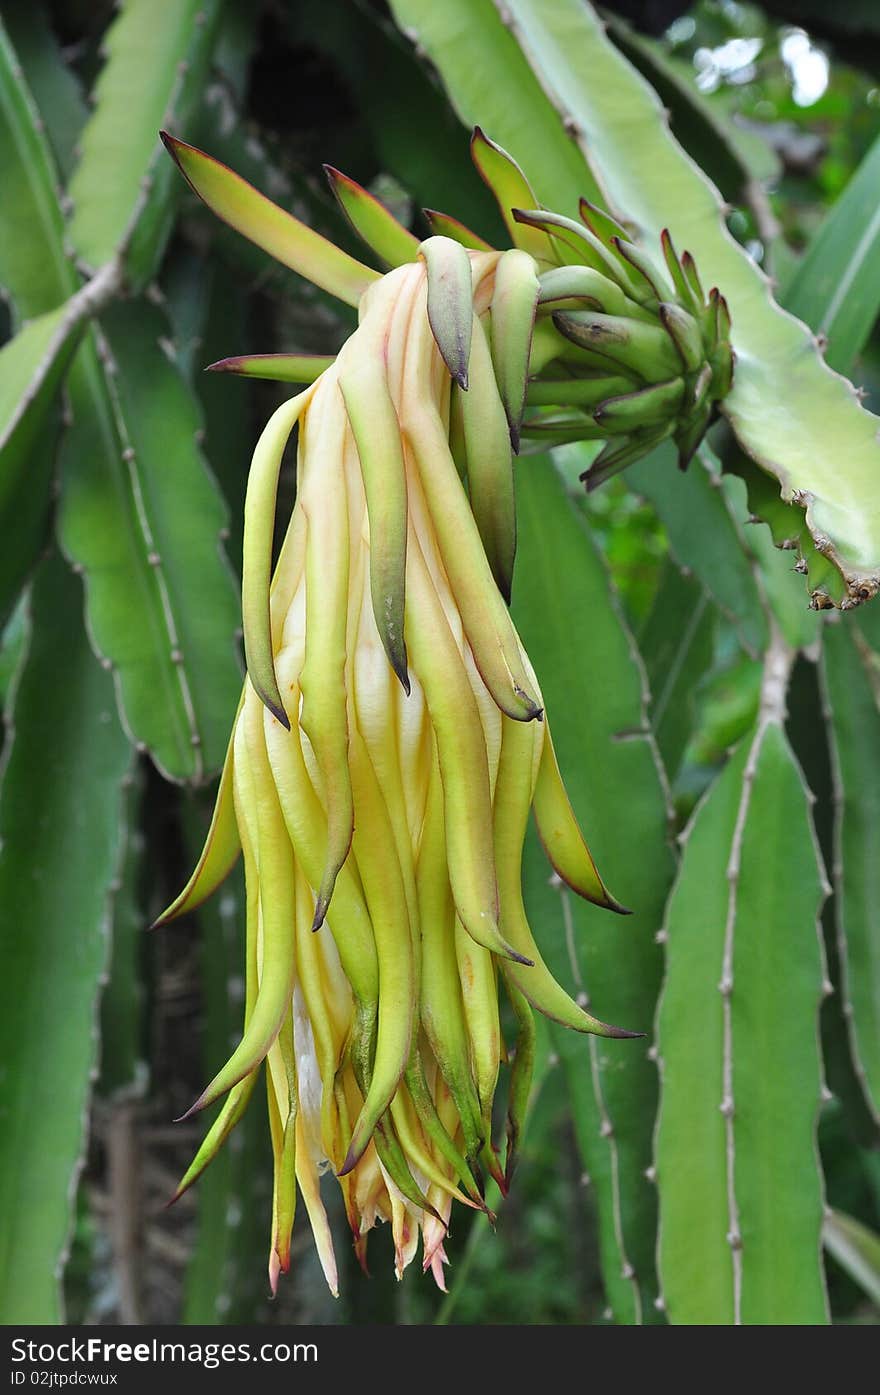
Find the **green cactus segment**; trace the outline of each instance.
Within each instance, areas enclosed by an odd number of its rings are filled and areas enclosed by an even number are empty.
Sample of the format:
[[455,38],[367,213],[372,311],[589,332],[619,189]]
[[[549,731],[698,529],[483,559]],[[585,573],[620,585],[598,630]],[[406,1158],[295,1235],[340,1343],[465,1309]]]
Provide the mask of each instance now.
[[4,623],[26,576],[37,560],[49,529],[51,481],[55,460],[60,385],[82,327],[82,318],[70,314],[69,307],[63,306],[29,321],[20,332],[0,350],[0,529],[4,539],[0,555],[0,624]]
[[[655,1160],[660,1197],[659,1261],[663,1296],[670,1321],[680,1324],[815,1324],[828,1320],[819,1246],[824,1203],[816,1143],[816,1123],[823,1080],[816,1029],[825,968],[816,919],[827,891],[810,820],[807,789],[777,720],[763,717],[752,739],[742,744],[695,814],[686,838],[681,871],[666,914],[668,973],[657,1021],[662,1087]],[[687,1165],[682,1167],[681,1138],[688,1138]]]
[[[728,1242],[728,1176],[725,1119],[720,1109],[724,1094],[724,1004],[718,986],[722,977],[729,888],[724,874],[736,825],[748,744],[741,746],[700,806],[687,833],[680,872],[666,911],[666,975],[658,1016],[658,1047],[661,1063],[661,1099],[656,1142],[656,1165],[660,1202],[659,1267],[667,1315],[674,1324],[731,1324],[734,1314],[734,1280],[731,1248]],[[682,1138],[689,1140],[683,1153]]]
[[74,207],[69,236],[82,262],[95,269],[119,253],[124,256],[130,281],[141,288],[155,272],[171,227],[176,181],[155,134],[161,126],[184,130],[190,125],[203,93],[223,5],[222,0],[127,0],[106,36],[107,60],[96,81],[94,110],[81,135],[82,154],[68,189]]
[[736,908],[732,1009],[735,1184],[742,1244],[742,1323],[819,1324],[829,1320],[820,1251],[824,1196],[816,1133],[823,1081],[818,1035],[818,1016],[824,981],[824,959],[817,920],[828,891],[811,821],[808,790],[780,726],[770,725],[760,747],[742,841]]
[[[572,805],[602,874],[634,914],[623,919],[549,884],[551,869],[536,837],[528,837],[525,854],[524,891],[528,916],[543,955],[555,976],[585,1004],[601,1005],[603,1017],[650,1033],[661,972],[661,951],[655,940],[675,865],[666,837],[667,811],[652,744],[646,732],[641,673],[601,561],[583,521],[550,462],[532,457],[517,464],[518,561],[513,600],[514,621],[541,678],[548,716]],[[657,1194],[645,1172],[650,1166],[658,1082],[648,1040],[623,1043],[612,1054],[605,1043],[554,1032],[555,1046],[566,1063],[585,1166],[593,1181],[599,1215],[603,1278],[616,1319],[628,1323],[657,1321],[654,1263]],[[571,643],[571,616],[590,616],[590,648]],[[607,679],[596,684],[597,665]]]
[[419,249],[419,242],[374,195],[355,181],[329,165],[323,166],[332,191],[351,226],[373,252],[390,268],[416,260]]
[[0,212],[0,284],[11,296],[18,319],[29,318],[53,310],[77,288],[77,278],[63,251],[64,230],[56,176],[50,151],[34,103],[21,72],[16,55],[0,20],[0,186],[4,191]]
[[26,0],[5,7],[3,23],[45,127],[48,143],[60,172],[65,179],[69,178],[77,159],[77,143],[89,114],[80,79],[66,61],[61,41],[55,33],[47,9],[32,5]]
[[74,342],[77,325],[65,322],[63,310],[57,309],[78,290],[78,277],[64,253],[64,230],[55,170],[41,122],[4,27],[0,20],[0,220],[0,287],[9,296],[13,330],[30,321],[0,352],[0,536],[0,625],[5,620],[28,572],[35,565],[48,531],[59,412],[55,409],[61,377]]
[[[75,358],[68,384],[73,417],[62,447],[59,534],[64,552],[86,573],[87,624],[93,644],[116,672],[123,721],[133,740],[144,745],[160,769],[177,779],[198,779],[221,765],[241,686],[233,640],[240,616],[235,587],[219,541],[227,512],[196,442],[200,421],[193,399],[159,342],[167,337],[167,324],[157,308],[141,301],[118,305],[104,318],[102,335],[90,334]],[[213,605],[201,604],[207,587]]]
[[70,307],[63,306],[28,322],[18,335],[0,349],[0,510],[4,504],[6,494],[27,462],[33,437],[57,391],[82,327],[82,315],[70,314]]
[[226,166],[194,147],[163,132],[162,138],[171,156],[194,191],[216,215],[274,258],[346,303],[356,307],[366,287],[380,275],[356,260],[275,204]]
[[858,629],[849,624],[826,627],[822,670],[832,747],[836,801],[835,904],[845,1006],[853,1058],[867,1099],[876,1119],[880,1120],[880,658]]
[[123,842],[124,787],[132,750],[117,720],[112,678],[93,656],[81,622],[82,597],[65,564],[54,554],[37,572],[30,601],[31,641],[9,705],[10,727],[0,801],[0,892],[4,909],[3,974],[0,983],[0,1048],[5,1067],[0,1087],[3,1126],[0,1144],[0,1191],[4,1220],[0,1237],[0,1302],[5,1320],[12,1324],[63,1322],[59,1277],[70,1235],[72,1198],[83,1157],[85,1116],[97,1057],[96,1012],[101,980],[107,964],[111,887],[118,875]]

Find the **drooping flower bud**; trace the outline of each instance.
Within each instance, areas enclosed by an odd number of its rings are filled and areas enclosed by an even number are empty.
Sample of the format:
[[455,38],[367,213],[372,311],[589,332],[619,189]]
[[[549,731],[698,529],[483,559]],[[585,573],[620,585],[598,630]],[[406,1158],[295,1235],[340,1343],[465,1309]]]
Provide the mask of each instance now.
[[[180,1189],[194,1181],[239,1121],[265,1061],[275,1169],[270,1267],[272,1285],[287,1267],[297,1188],[306,1204],[328,1284],[336,1292],[336,1263],[318,1179],[329,1163],[340,1182],[358,1254],[377,1218],[391,1221],[400,1274],[422,1238],[424,1263],[442,1286],[443,1242],[453,1200],[482,1208],[485,1171],[507,1187],[528,1092],[534,1040],[533,1008],[575,1030],[613,1038],[633,1035],[588,1015],[549,974],[527,921],[521,893],[521,854],[531,810],[554,870],[579,895],[621,912],[598,873],[566,796],[537,680],[507,610],[516,545],[511,459],[525,410],[571,405],[626,452],[662,431],[690,443],[725,371],[721,303],[697,313],[695,278],[676,260],[691,301],[666,296],[598,213],[584,236],[590,255],[580,266],[547,266],[533,254],[563,222],[536,211],[524,220],[530,245],[502,253],[437,234],[421,244],[345,183],[346,211],[406,260],[381,278],[326,244],[208,157],[168,139],[193,187],[223,216],[311,278],[359,305],[359,325],[334,360],[227,360],[222,367],[308,382],[270,418],[254,452],[245,506],[243,608],[247,676],[204,853],[189,883],[161,920],[189,911],[214,891],[242,851],[247,889],[247,986],[243,1039],[189,1112],[227,1097]],[[285,444],[298,424],[297,494],[277,565],[270,576],[278,476]],[[507,1158],[501,1163],[492,1136],[492,1109],[503,1058],[512,1057]],[[521,195],[523,177],[488,142],[481,155]],[[511,1001],[518,1027],[512,1050],[502,1042],[499,985]]]

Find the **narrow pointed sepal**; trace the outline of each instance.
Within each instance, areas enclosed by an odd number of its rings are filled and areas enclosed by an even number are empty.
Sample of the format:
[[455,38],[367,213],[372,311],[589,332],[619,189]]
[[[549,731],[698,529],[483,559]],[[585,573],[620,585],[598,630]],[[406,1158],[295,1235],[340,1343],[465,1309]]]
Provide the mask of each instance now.
[[514,245],[529,253],[543,266],[558,264],[559,260],[551,241],[542,230],[516,221],[513,210],[518,207],[537,210],[540,205],[524,173],[514,158],[505,150],[487,137],[480,127],[475,126],[471,140],[471,156],[475,167],[495,198],[501,214]]
[[433,234],[448,237],[470,250],[486,252],[494,250],[489,243],[459,220],[448,214],[432,209],[424,209],[423,213]]
[[504,252],[497,264],[491,307],[491,348],[496,380],[507,419],[513,449],[518,452],[521,422],[524,407],[535,318],[540,290],[534,259],[518,248]]
[[290,1267],[292,1233],[296,1207],[297,1117],[299,1109],[292,1018],[289,1014],[271,1054],[267,1074],[268,1105],[273,1156],[272,1224],[269,1263],[270,1286],[274,1297],[280,1275],[288,1272]]
[[257,1077],[256,1071],[243,1079],[232,1089],[198,1150],[196,1155],[166,1205],[171,1206],[194,1184],[214,1159],[242,1117],[252,1096]]
[[563,264],[578,266],[585,265],[601,271],[619,283],[624,291],[634,300],[638,300],[634,278],[630,276],[616,250],[610,249],[584,225],[563,215],[541,209],[516,208],[511,211],[517,225],[543,230],[558,250],[557,260]]
[[529,406],[568,406],[593,411],[609,400],[632,393],[637,387],[636,379],[617,375],[562,379],[538,379],[530,381],[527,390],[527,402]]
[[[348,761],[349,729],[345,674],[351,564],[349,517],[345,485],[344,459],[347,423],[336,380],[324,379],[318,384],[305,428],[305,449],[300,456],[298,504],[306,521],[305,566],[305,650],[298,686],[302,698],[298,721],[310,743],[319,771],[327,834],[321,878],[317,888],[319,905],[328,906],[338,874],[349,853],[354,819],[352,791]],[[295,695],[295,685],[284,688]]]
[[693,297],[691,287],[685,275],[671,236],[667,228],[661,231],[661,247],[668,272],[675,292],[680,301],[694,311],[699,308]]
[[611,240],[611,245],[626,264],[634,280],[639,304],[655,303],[669,298],[669,288],[653,261],[642,249],[627,239],[615,236]]
[[702,407],[693,413],[674,438],[678,451],[678,466],[681,471],[685,471],[693,458],[712,420],[714,406],[710,403],[705,403]]
[[624,915],[631,913],[611,895],[602,880],[573,810],[561,776],[549,728],[545,732],[533,802],[533,809],[540,838],[553,868],[565,883],[580,896],[598,905]]
[[[537,785],[541,786],[541,774],[555,771],[559,788],[553,790],[554,804],[562,793],[562,816],[567,809],[570,822],[565,831],[570,834],[573,823],[579,846],[572,850],[578,861],[578,871],[583,873],[585,846],[576,825],[556,767],[548,729],[539,734],[521,724],[504,721],[494,804],[494,843],[501,908],[501,931],[518,950],[534,960],[532,967],[524,968],[515,962],[503,965],[506,979],[540,1012],[563,1025],[580,1032],[602,1035],[623,1034],[623,1029],[611,1027],[593,1017],[575,1002],[551,973],[541,955],[527,918],[522,898],[521,869],[522,849],[531,800],[536,738],[542,741]],[[601,887],[587,851],[587,869],[592,871],[596,890]],[[534,798],[536,816],[540,800],[536,789]]]
[[419,251],[419,240],[402,225],[385,205],[364,187],[332,166],[325,164],[324,169],[332,191],[353,229],[374,253],[389,267],[395,267],[415,260]]
[[677,378],[664,383],[657,384],[604,400],[594,412],[594,419],[611,434],[629,433],[676,419],[685,395],[685,382],[683,378]]
[[384,362],[373,359],[359,361],[340,373],[340,385],[360,461],[366,498],[370,537],[370,583],[373,612],[386,655],[405,692],[409,695],[410,687],[404,630],[407,533],[407,485],[399,422],[388,386]]
[[689,373],[698,371],[705,359],[703,343],[698,322],[690,313],[672,302],[664,302],[659,305],[660,320],[679,353],[684,370]]
[[228,167],[199,149],[163,131],[159,133],[165,146],[193,190],[215,214],[274,258],[346,303],[356,306],[365,290],[378,275],[276,205]]
[[424,241],[419,249],[427,268],[427,313],[434,339],[452,378],[463,390],[467,390],[473,314],[473,297],[471,263],[466,249],[459,243],[447,237],[435,236]]
[[688,285],[692,294],[693,300],[696,306],[701,307],[705,304],[705,298],[701,282],[693,256],[689,251],[685,250],[681,259],[681,267]]
[[555,312],[552,321],[561,334],[593,356],[597,364],[611,363],[625,372],[635,374],[647,383],[663,382],[680,375],[682,371],[682,358],[677,342],[664,327],[628,317],[601,314],[593,311]]
[[579,213],[582,223],[610,247],[613,236],[630,239],[630,234],[622,224],[606,211],[599,208],[582,196],[579,201]]
[[[503,403],[486,334],[478,317],[473,316],[470,389],[461,398],[470,504],[495,581],[506,602],[510,600],[516,543],[515,499],[511,452],[512,448],[510,419]],[[527,367],[529,341],[520,345],[521,354],[509,346],[510,359],[517,358],[518,364],[509,361],[504,371],[511,381]],[[525,382],[524,375],[513,393],[524,395]],[[493,323],[493,338],[500,339],[500,327],[496,330]],[[518,445],[519,423],[517,419],[516,436]]]
[[265,705],[288,730],[290,721],[284,708],[275,673],[269,599],[276,500],[279,474],[284,450],[292,430],[308,402],[310,394],[308,389],[277,409],[262,432],[255,450],[248,479],[244,511],[242,610],[246,664],[251,683]]
[[586,484],[587,491],[591,492],[651,451],[674,431],[674,422],[655,428],[646,428],[631,435],[615,436],[609,440],[588,470],[583,472],[579,478]]
[[592,307],[609,314],[623,315],[627,313],[627,298],[619,285],[608,276],[594,267],[574,266],[551,268],[540,276],[539,301],[541,305],[569,299],[589,302]]
[[513,1056],[509,1088],[507,1115],[507,1149],[504,1168],[505,1184],[509,1189],[517,1161],[519,1144],[522,1136],[529,1105],[537,1047],[537,1036],[532,1008],[528,1001],[511,980],[502,967],[506,980],[507,990],[517,1021],[517,1033]]
[[441,1120],[426,1081],[422,1061],[415,1051],[405,1075],[406,1085],[415,1107],[419,1123],[426,1138],[430,1140],[450,1165],[468,1192],[466,1203],[485,1212],[487,1208],[480,1185],[470,1166]]
[[[275,791],[264,737],[262,708],[252,692],[248,692],[235,731],[235,767],[242,779],[236,783],[236,804],[241,806],[255,841],[254,856],[259,869],[259,902],[261,937],[261,978],[252,1007],[249,1002],[244,1034],[233,1054],[182,1118],[187,1118],[206,1107],[250,1075],[266,1057],[277,1038],[290,1007],[295,975],[295,946],[291,928],[294,912],[294,859]],[[257,936],[257,906],[248,901],[248,942]]]
[[231,374],[250,378],[308,385],[314,382],[336,361],[334,356],[277,353],[231,356],[207,365],[204,371]]
[[210,897],[225,879],[234,865],[241,851],[241,842],[236,821],[233,796],[233,749],[234,737],[230,737],[211,821],[203,848],[195,868],[187,884],[171,904],[154,921],[149,929],[156,929],[195,909]]

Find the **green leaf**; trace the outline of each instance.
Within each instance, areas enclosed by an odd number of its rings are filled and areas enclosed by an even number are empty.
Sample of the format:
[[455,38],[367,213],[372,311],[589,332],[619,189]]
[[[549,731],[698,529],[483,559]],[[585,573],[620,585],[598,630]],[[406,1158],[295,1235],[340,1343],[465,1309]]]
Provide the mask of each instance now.
[[52,310],[77,289],[78,280],[63,251],[64,229],[56,177],[50,152],[31,93],[27,88],[16,53],[0,20],[0,188],[4,189],[0,209],[0,284],[10,293],[19,319],[29,318]]
[[785,292],[785,307],[828,341],[824,359],[841,373],[850,374],[854,360],[867,341],[880,309],[880,200],[877,193],[880,182],[880,140],[878,136],[849,181],[841,196],[828,212]]
[[227,512],[197,443],[201,420],[192,396],[160,343],[167,334],[166,322],[156,306],[134,301],[115,306],[102,321],[102,330],[84,344],[72,368],[69,390],[73,419],[62,448],[59,535],[66,554],[86,573],[87,621],[93,645],[115,671],[126,728],[170,778],[197,780],[221,766],[241,686],[232,636],[240,621],[236,591],[219,542]]
[[[764,275],[727,233],[717,192],[671,136],[656,95],[609,41],[595,11],[582,0],[513,0],[505,7],[512,33],[504,33],[491,0],[450,0],[441,7],[424,0],[395,0],[394,11],[440,69],[453,102],[467,120],[478,106],[485,127],[521,163],[544,203],[567,212],[578,189],[576,180],[561,178],[556,154],[571,155],[572,137],[542,126],[529,100],[522,101],[524,55],[545,91],[544,122],[553,110],[579,143],[603,189],[606,203],[637,227],[648,251],[658,253],[661,229],[668,227],[678,248],[692,252],[704,284],[720,286],[730,306],[737,362],[733,388],[723,408],[741,444],[764,469],[776,476],[785,499],[801,503],[820,551],[840,570],[852,601],[867,599],[880,588],[880,498],[874,486],[880,464],[876,419],[862,408],[852,387],[825,366],[810,333],[772,301]],[[481,48],[493,20],[496,27],[491,53]]]
[[[630,1029],[651,1032],[661,971],[661,952],[655,941],[675,863],[667,839],[667,808],[645,715],[642,673],[599,555],[560,478],[546,460],[532,455],[517,464],[518,561],[514,587],[513,616],[542,686],[548,718],[569,795],[601,872],[613,892],[635,911],[624,920],[549,886],[550,868],[534,838],[527,842],[524,895],[531,922],[549,966],[566,987],[587,993],[592,1013]],[[656,1069],[649,1055],[650,1041],[608,1042],[561,1032],[553,1034],[570,1076],[579,1140],[595,1187],[600,1219],[603,1278],[617,1320],[630,1323],[656,1320],[654,1264],[656,1195],[644,1172],[650,1166],[657,1091]]]
[[51,482],[54,469],[57,428],[56,397],[82,327],[81,299],[75,297],[66,305],[28,321],[22,330],[0,350],[0,526],[4,541],[0,556],[0,624],[6,619],[22,584],[36,560],[48,532]]
[[695,813],[685,839],[681,870],[666,913],[667,973],[657,1021],[662,1087],[655,1156],[660,1202],[659,1262],[664,1301],[670,1321],[679,1324],[823,1323],[827,1317],[819,1247],[824,1204],[815,1130],[823,1078],[816,1030],[825,969],[816,923],[825,892],[802,776],[776,720],[764,716],[750,741],[743,742]]
[[880,1236],[856,1219],[840,1211],[831,1209],[827,1215],[823,1229],[823,1239],[826,1249],[875,1304],[880,1305]]
[[880,1120],[880,662],[853,623],[826,626],[821,670],[828,716],[835,789],[835,884],[838,943],[841,965],[841,985],[854,1063],[875,1118]]
[[681,573],[674,563],[668,560],[662,571],[653,607],[638,635],[639,650],[645,665],[652,698],[649,713],[652,727],[670,782],[675,777],[694,727],[696,712],[696,691],[700,680],[710,667],[713,658],[717,613],[708,594],[699,583]]
[[65,178],[70,174],[76,161],[76,146],[88,116],[86,102],[73,66],[65,61],[59,42],[52,29],[44,7],[29,0],[5,0],[3,22],[45,126],[49,144],[58,167]]
[[30,320],[18,334],[0,349],[0,492],[0,507],[4,495],[25,461],[35,432],[39,427],[54,397],[74,347],[84,317],[75,302]]
[[80,587],[56,555],[40,567],[32,593],[30,646],[11,704],[12,735],[0,795],[0,898],[4,911],[0,989],[0,1050],[5,1067],[0,1085],[0,1111],[3,1121],[0,1149],[0,1198],[4,1219],[0,1240],[0,1306],[9,1324],[61,1322],[59,1279],[71,1223],[71,1202],[85,1144],[84,1124],[97,1053],[96,1008],[108,950],[108,894],[118,871],[124,834],[122,788],[131,760],[131,750],[116,718],[112,680],[92,654],[82,627]]
[[128,0],[103,39],[108,58],[94,86],[95,109],[81,136],[81,158],[68,188],[74,207],[69,236],[84,264],[96,268],[124,253],[129,279],[138,288],[153,276],[169,233],[179,181],[156,135],[162,126],[186,131],[203,91],[223,0]]

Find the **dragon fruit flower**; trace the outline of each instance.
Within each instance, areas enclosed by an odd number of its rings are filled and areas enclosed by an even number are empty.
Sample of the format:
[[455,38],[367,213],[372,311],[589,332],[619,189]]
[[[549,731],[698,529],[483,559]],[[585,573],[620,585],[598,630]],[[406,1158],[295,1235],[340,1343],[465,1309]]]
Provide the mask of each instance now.
[[[477,132],[474,158],[497,193],[517,246],[497,251],[447,215],[430,214],[434,235],[420,243],[360,186],[331,170],[331,182],[347,214],[391,269],[380,275],[321,238],[207,155],[166,135],[166,144],[190,184],[216,213],[283,262],[358,309],[359,325],[334,358],[260,354],[222,361],[215,369],[303,384],[270,418],[253,453],[245,506],[242,605],[247,674],[206,843],[191,880],[158,923],[192,909],[215,891],[241,853],[247,889],[246,1009],[242,1040],[188,1113],[226,1098],[178,1192],[195,1180],[241,1119],[265,1061],[274,1167],[270,1281],[288,1268],[296,1195],[302,1194],[329,1287],[337,1292],[337,1266],[319,1178],[330,1167],[342,1190],[357,1253],[365,1265],[367,1233],[378,1220],[391,1222],[398,1276],[417,1254],[443,1288],[444,1244],[453,1202],[485,1209],[485,1174],[507,1190],[526,1106],[534,1048],[534,1009],[579,1032],[630,1038],[586,1013],[549,973],[528,924],[521,892],[521,855],[530,812],[556,874],[577,893],[613,911],[623,911],[603,884],[565,793],[538,681],[507,610],[516,548],[512,456],[524,438],[605,437],[619,459],[664,429],[686,453],[731,372],[718,296],[703,304],[691,263],[667,249],[678,299],[606,215],[587,210],[578,242],[565,221],[538,209],[519,167]],[[298,426],[296,499],[273,575],[271,558],[281,454]],[[493,1104],[503,1061],[512,1061],[505,1158],[492,1140]],[[512,1004],[517,1040],[503,1042],[499,987]]]

